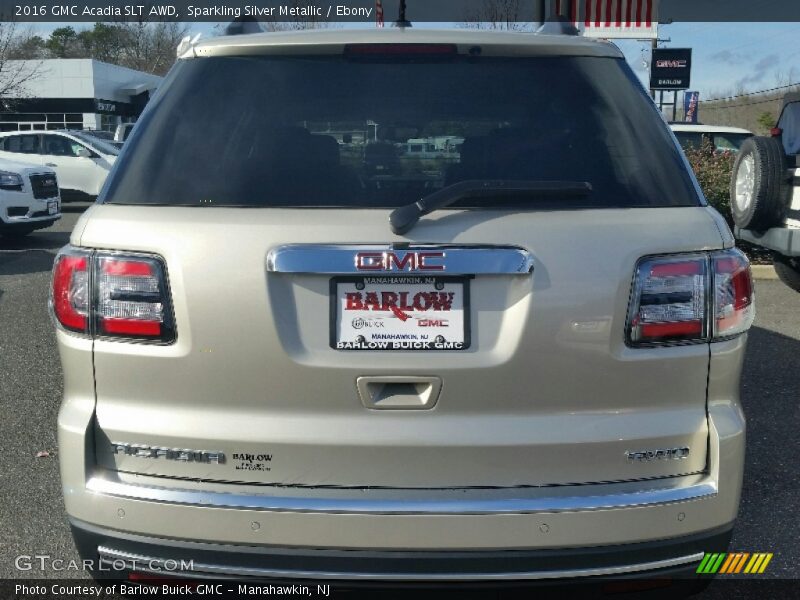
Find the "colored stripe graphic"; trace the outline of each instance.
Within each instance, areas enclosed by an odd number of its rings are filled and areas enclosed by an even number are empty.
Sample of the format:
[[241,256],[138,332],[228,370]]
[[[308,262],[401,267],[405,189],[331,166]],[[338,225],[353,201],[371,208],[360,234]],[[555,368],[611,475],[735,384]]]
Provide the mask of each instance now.
[[767,565],[772,558],[773,554],[771,553],[757,553],[752,556],[750,561],[745,568],[744,573],[750,573],[754,574],[759,573],[763,573]]
[[727,554],[727,558],[720,569],[719,573],[729,573],[731,566],[738,557],[738,554],[731,553],[733,554]]
[[696,573],[705,573],[706,566],[709,561],[711,557],[711,555],[707,553],[705,553],[703,558],[701,562],[696,571]]
[[751,554],[747,553],[742,553],[741,557],[738,561],[734,571],[732,572],[739,573],[740,573],[744,567],[745,563]]
[[698,566],[697,573],[710,574],[716,574],[722,562],[726,556],[726,553],[714,553],[712,554],[706,554],[700,565]]
[[747,574],[759,574],[764,573],[769,563],[772,559],[774,555],[773,553],[747,553],[740,552],[736,553],[705,553],[703,558],[697,568],[696,573],[701,574],[737,574],[743,572]]

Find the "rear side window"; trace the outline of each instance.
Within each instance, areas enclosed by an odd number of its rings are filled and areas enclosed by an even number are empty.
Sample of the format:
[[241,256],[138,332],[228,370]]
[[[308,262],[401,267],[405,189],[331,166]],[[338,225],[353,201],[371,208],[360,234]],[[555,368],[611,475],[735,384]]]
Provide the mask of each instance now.
[[40,148],[40,135],[19,135],[17,136],[9,136],[3,140],[3,150],[10,152],[28,154],[39,154]]
[[75,157],[77,156],[77,152],[81,145],[65,137],[53,135],[44,135],[44,141],[43,154],[52,156]]
[[[129,204],[282,207],[392,207],[411,203],[445,186],[469,179],[590,182],[594,192],[584,199],[557,200],[564,207],[686,206],[700,203],[689,172],[662,119],[623,59],[579,57],[479,58],[460,56],[444,59],[374,58],[253,56],[179,60],[148,107],[110,179],[101,202]],[[501,200],[486,199],[479,206],[502,206]]]

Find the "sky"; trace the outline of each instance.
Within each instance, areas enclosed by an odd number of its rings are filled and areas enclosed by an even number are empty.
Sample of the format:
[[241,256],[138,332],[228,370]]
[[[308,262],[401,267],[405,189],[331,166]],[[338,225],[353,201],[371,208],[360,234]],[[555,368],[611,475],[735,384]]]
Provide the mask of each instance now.
[[[660,44],[665,47],[693,48],[692,88],[701,92],[701,98],[707,99],[739,93],[742,90],[749,92],[800,82],[800,23],[678,23],[660,26],[658,38],[671,40]],[[643,49],[649,45],[631,41],[620,40],[616,42],[639,77],[649,81],[649,71],[643,64]]]
[[[752,92],[800,82],[800,23],[678,23],[660,26],[659,37],[664,40],[660,46],[693,49],[692,89],[700,91],[702,100],[744,92]],[[617,39],[616,44],[621,48],[631,66],[647,87],[649,83],[649,68],[643,62],[649,60],[650,43]],[[70,25],[78,29],[92,26],[88,23],[40,23],[33,25],[44,37],[56,27]],[[192,23],[191,32],[213,35],[215,23]],[[416,23],[416,27],[432,28],[453,27],[457,24]],[[374,25],[361,23],[357,27],[369,27]],[[351,26],[347,24],[336,24],[337,27]],[[226,24],[218,24],[217,32]]]

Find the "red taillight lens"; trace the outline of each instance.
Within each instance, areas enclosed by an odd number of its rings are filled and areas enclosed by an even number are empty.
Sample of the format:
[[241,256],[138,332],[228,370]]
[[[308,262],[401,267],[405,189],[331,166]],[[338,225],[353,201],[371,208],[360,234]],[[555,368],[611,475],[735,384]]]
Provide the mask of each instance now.
[[113,254],[105,252],[80,251],[67,247],[59,253],[55,265],[53,281],[53,312],[59,323],[67,329],[109,338],[126,338],[135,340],[170,343],[176,338],[165,268],[162,259],[154,256]]
[[733,249],[718,252],[648,258],[638,264],[627,325],[628,345],[637,346],[715,341],[737,335],[748,330],[754,319],[753,290],[748,259],[740,251]]
[[745,255],[738,250],[731,250],[715,254],[713,258],[715,278],[714,319],[714,338],[721,338],[733,336],[748,330],[752,324],[755,316],[755,310],[753,302],[754,292],[749,262]]
[[702,339],[705,334],[705,311],[707,279],[707,259],[703,254],[685,257],[648,259],[639,263],[628,331],[629,341],[634,345],[645,345],[657,343]]
[[55,259],[53,275],[51,304],[55,318],[67,330],[84,333],[88,333],[89,311],[89,253],[70,249],[61,252]]
[[165,277],[162,262],[154,257],[104,255],[99,253],[95,259],[96,305],[94,309],[98,335],[149,339],[172,340],[172,331]]
[[782,128],[776,127],[772,128],[771,127],[770,134],[773,137],[777,137],[781,136],[783,132]]

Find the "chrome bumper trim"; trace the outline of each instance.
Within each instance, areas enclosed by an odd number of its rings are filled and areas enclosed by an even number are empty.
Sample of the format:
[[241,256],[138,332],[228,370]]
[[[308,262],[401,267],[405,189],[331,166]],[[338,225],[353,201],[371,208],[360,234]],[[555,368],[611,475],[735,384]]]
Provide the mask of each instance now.
[[[282,579],[403,581],[463,581],[524,580],[591,577],[616,575],[674,567],[699,562],[704,557],[702,552],[670,559],[625,565],[582,569],[525,572],[451,573],[383,573],[300,571],[276,570],[265,568],[239,567],[193,562],[193,570],[180,572],[170,571],[169,575],[181,575],[189,577],[208,576],[231,576],[258,577]],[[104,546],[98,546],[98,552],[101,563],[108,565],[122,560],[130,570],[165,574],[165,566],[176,564],[174,560],[135,554],[117,550]]]
[[[511,246],[400,245],[329,245],[310,244],[278,246],[270,251],[267,258],[267,271],[279,273],[303,273],[333,275],[426,275],[431,276],[462,275],[528,275],[533,271],[534,263],[533,258],[527,250]],[[430,264],[416,264],[427,259]]]
[[705,480],[689,486],[594,496],[575,496],[463,500],[437,499],[353,499],[298,497],[280,497],[264,495],[240,494],[140,486],[93,477],[86,484],[87,491],[100,495],[123,499],[148,501],[197,507],[230,508],[261,511],[348,514],[438,514],[449,515],[472,514],[502,514],[576,512],[644,507],[704,499],[717,495],[717,486],[712,480]]

